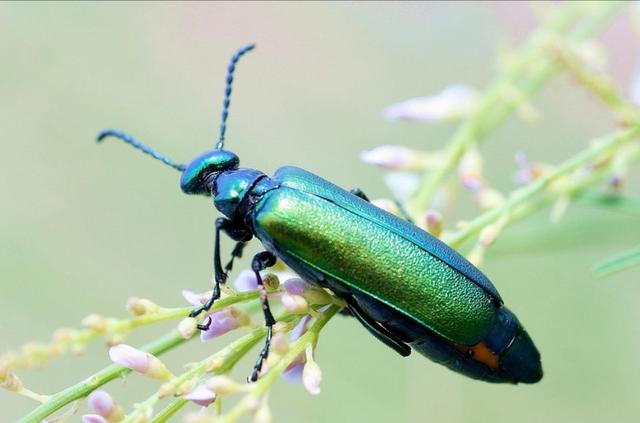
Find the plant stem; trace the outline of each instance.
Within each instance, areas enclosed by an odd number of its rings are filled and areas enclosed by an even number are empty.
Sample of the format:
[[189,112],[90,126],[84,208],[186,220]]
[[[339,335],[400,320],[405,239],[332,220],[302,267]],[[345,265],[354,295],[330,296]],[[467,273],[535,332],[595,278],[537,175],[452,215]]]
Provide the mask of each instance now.
[[328,309],[321,313],[309,330],[296,341],[285,355],[270,370],[253,385],[250,393],[227,413],[219,418],[219,423],[232,423],[236,421],[243,415],[249,411],[249,405],[247,400],[251,398],[259,398],[267,392],[292,361],[310,345],[315,345],[318,339],[320,331],[326,324],[342,307],[335,305],[331,305]]
[[[514,57],[510,64],[486,91],[480,100],[475,113],[457,130],[447,148],[444,158],[438,167],[425,173],[422,183],[408,205],[409,211],[414,221],[421,222],[423,213],[428,207],[439,186],[457,165],[471,145],[481,141],[499,126],[519,105],[511,100],[512,96],[505,96],[505,92],[512,92],[514,88],[521,94],[519,98],[527,98],[537,92],[547,79],[557,71],[558,66],[545,50],[549,32],[560,35],[568,30],[575,21],[580,20],[575,28],[568,35],[568,39],[573,42],[584,40],[600,29],[619,7],[623,6],[624,2],[599,2],[595,3],[568,3],[550,17],[547,23],[534,32],[520,54]],[[587,12],[586,16],[580,16],[585,8],[594,9]]]
[[[112,380],[125,375],[132,371],[117,364],[113,364],[108,366],[78,383],[54,395],[46,402],[38,407],[18,421],[18,423],[39,423],[48,416],[68,404],[76,400],[83,398],[96,389]],[[176,331],[172,332],[148,344],[140,349],[154,355],[159,355],[187,341]]]
[[[54,395],[47,401],[22,418],[18,423],[39,422],[51,414],[73,401],[84,397],[99,387],[118,377],[128,374],[131,370],[118,365],[112,364],[84,380]],[[146,324],[177,317],[181,315],[186,317],[192,307],[167,310],[167,314],[153,314],[138,317],[121,322],[123,329],[130,329]],[[176,330],[146,345],[141,349],[154,355],[160,355],[187,341]],[[211,309],[216,310],[227,306],[257,298],[258,292],[246,292],[235,294],[218,300]]]
[[477,233],[483,228],[503,216],[507,216],[517,208],[523,205],[534,196],[542,192],[554,182],[580,167],[592,162],[600,156],[614,150],[622,145],[635,139],[640,133],[640,124],[623,131],[610,135],[595,141],[592,147],[585,150],[564,162],[552,171],[527,185],[514,191],[502,205],[479,216],[470,222],[462,229],[443,238],[445,242],[454,248],[458,247],[466,240]]

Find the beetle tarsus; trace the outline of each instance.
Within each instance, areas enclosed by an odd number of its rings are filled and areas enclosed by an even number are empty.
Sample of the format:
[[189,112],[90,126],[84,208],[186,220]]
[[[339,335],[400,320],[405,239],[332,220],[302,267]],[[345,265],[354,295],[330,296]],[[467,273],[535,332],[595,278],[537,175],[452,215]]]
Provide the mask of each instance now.
[[257,380],[263,364],[269,353],[272,335],[272,326],[275,324],[275,320],[270,309],[266,290],[261,276],[259,272],[269,267],[273,266],[276,262],[276,257],[268,251],[264,251],[255,255],[252,261],[252,269],[256,276],[265,322],[267,329],[267,334],[264,346],[259,355],[255,364],[252,372],[248,379],[249,382],[254,382]]

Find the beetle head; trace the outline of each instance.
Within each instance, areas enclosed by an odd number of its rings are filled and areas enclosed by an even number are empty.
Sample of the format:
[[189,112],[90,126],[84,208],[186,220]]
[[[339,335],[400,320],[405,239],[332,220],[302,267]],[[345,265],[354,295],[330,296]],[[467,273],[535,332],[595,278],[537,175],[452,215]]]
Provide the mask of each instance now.
[[212,185],[217,175],[222,172],[238,168],[239,164],[239,159],[237,155],[229,151],[217,149],[212,151],[205,152],[194,159],[188,164],[182,174],[180,183],[182,191],[187,194],[199,194],[210,195]]

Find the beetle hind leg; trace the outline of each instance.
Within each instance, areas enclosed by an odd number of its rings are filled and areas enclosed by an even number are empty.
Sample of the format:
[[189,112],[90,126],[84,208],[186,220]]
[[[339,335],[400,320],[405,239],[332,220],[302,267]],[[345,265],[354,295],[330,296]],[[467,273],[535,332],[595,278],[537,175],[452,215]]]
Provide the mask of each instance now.
[[350,296],[346,298],[349,311],[367,330],[379,340],[389,347],[393,349],[403,357],[409,356],[411,352],[411,348],[404,342],[368,315],[361,307],[353,296]]
[[276,262],[276,257],[268,251],[264,251],[255,255],[252,261],[252,269],[255,273],[258,284],[258,289],[264,315],[265,325],[267,328],[267,334],[264,346],[259,355],[252,372],[248,378],[248,382],[254,382],[257,380],[263,365],[269,353],[272,336],[272,327],[276,323],[270,309],[266,289],[264,286],[263,281],[259,272],[273,266]]

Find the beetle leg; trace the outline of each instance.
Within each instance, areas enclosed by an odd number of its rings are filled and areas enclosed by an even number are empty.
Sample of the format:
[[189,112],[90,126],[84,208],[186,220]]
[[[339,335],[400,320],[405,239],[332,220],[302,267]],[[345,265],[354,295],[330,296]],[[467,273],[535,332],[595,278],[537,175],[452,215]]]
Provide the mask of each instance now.
[[[399,200],[395,199],[394,202],[403,218],[413,224],[414,223],[407,210],[403,203]],[[349,192],[354,195],[370,203],[370,200],[366,194],[362,190],[358,188],[352,188]]]
[[411,352],[411,348],[405,343],[365,313],[360,306],[355,298],[351,296],[346,298],[348,307],[351,313],[371,334],[404,357],[409,356]]
[[[215,281],[213,290],[211,296],[207,302],[190,313],[189,317],[195,317],[204,311],[208,311],[213,305],[215,301],[221,297],[220,285],[225,283],[229,272],[232,268],[234,258],[241,257],[245,244],[251,239],[252,234],[245,226],[228,219],[222,218],[217,218],[215,222],[214,253],[213,262],[214,260],[214,277]],[[228,236],[237,242],[231,254],[231,258],[224,268],[222,267],[220,242],[221,232],[223,232]],[[207,330],[211,322],[197,326],[202,330]]]
[[276,323],[270,309],[266,290],[259,272],[269,267],[273,266],[276,262],[276,258],[272,253],[265,251],[255,255],[252,261],[252,269],[255,273],[258,284],[258,288],[264,314],[265,324],[267,328],[267,334],[264,346],[259,355],[252,372],[248,379],[248,382],[254,382],[257,380],[263,364],[269,353],[270,345],[272,337],[272,326]]
[[370,200],[366,194],[359,188],[354,188],[349,191],[349,192],[354,195],[368,202],[370,202]]
[[414,222],[407,210],[405,206],[400,200],[394,198],[394,202],[398,208],[399,211],[403,218],[409,222],[413,224],[414,224]]

